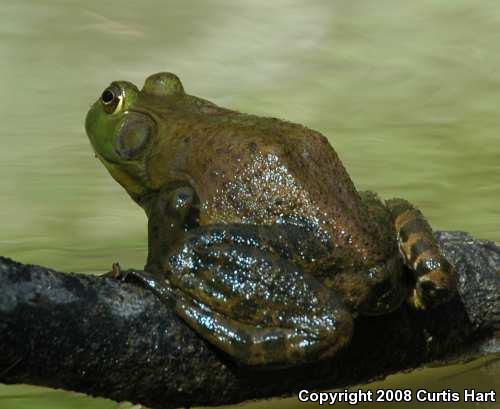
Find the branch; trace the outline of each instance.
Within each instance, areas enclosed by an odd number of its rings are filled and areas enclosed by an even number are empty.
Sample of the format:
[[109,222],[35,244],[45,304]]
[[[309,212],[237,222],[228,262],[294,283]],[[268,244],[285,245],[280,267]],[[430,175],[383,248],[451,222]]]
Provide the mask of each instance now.
[[393,314],[377,317],[360,317],[356,319],[354,336],[350,345],[332,360],[286,369],[267,371],[241,368],[200,338],[150,292],[134,285],[96,276],[62,273],[39,266],[25,265],[0,257],[0,383],[28,383],[78,391],[119,401],[126,400],[141,403],[153,408],[223,404],[279,395],[289,395],[300,389],[329,388],[357,384],[434,361],[450,361],[471,353],[484,353],[484,340],[498,337],[500,326],[500,248],[491,242],[479,241],[462,232],[437,233],[445,254],[457,267],[460,280],[459,296],[443,307],[431,312],[414,312],[405,305]]

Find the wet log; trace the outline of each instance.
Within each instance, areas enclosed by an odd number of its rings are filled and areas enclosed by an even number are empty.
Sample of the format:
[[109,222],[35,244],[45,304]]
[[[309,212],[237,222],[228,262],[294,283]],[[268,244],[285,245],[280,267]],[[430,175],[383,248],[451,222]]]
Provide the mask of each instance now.
[[472,354],[498,351],[498,338],[500,330],[500,249],[492,242],[477,240],[463,232],[438,232],[437,236],[446,255],[456,265],[459,276],[459,295],[447,304],[431,312],[417,312],[404,305],[397,311],[386,316],[357,318],[352,342],[333,359],[295,368],[268,370],[251,370],[237,365],[198,336],[152,294],[139,286],[96,276],[58,272],[44,267],[22,264],[0,257],[0,383],[27,383],[83,392],[91,395],[141,403],[153,408],[187,407],[197,405],[215,405],[273,396],[291,395],[302,389],[322,389],[356,384],[435,361],[448,362]]

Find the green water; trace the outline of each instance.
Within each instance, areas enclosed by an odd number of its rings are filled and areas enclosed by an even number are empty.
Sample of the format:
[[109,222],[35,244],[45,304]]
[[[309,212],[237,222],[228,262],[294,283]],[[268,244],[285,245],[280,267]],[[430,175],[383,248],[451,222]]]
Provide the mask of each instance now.
[[[178,73],[189,92],[241,111],[277,116],[305,124],[328,135],[359,188],[377,190],[383,197],[402,196],[421,207],[436,229],[463,229],[481,238],[500,241],[500,115],[500,2],[484,0],[423,0],[416,2],[356,0],[194,1],[179,0],[157,1],[10,1],[0,0],[0,142],[0,227],[0,254],[20,260],[83,273],[108,270],[112,261],[119,260],[125,266],[143,266],[146,253],[146,218],[93,156],[83,129],[83,119],[89,106],[112,79],[128,79],[141,85],[146,75],[163,69]],[[55,407],[62,398],[64,408],[109,408],[115,404],[51,392],[7,387],[0,389],[0,409]],[[465,371],[465,381],[478,388],[499,387],[500,370],[488,368],[488,376],[478,376],[483,366]],[[430,384],[440,376],[438,369],[425,372]],[[415,381],[408,375],[398,375],[409,388]]]

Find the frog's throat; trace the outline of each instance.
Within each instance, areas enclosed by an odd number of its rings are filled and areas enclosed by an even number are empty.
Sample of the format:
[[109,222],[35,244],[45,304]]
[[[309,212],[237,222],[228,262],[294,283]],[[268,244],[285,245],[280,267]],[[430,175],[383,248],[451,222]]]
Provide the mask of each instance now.
[[141,198],[147,194],[149,190],[147,187],[149,182],[146,171],[139,165],[133,162],[126,164],[114,162],[103,158],[99,155],[97,155],[110,174],[127,192],[131,196],[133,200],[139,203]]

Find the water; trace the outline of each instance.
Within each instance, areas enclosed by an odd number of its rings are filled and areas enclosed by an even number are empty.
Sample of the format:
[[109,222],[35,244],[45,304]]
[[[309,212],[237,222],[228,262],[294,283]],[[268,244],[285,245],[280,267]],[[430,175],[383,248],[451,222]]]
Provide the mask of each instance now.
[[[319,130],[329,137],[359,188],[377,190],[383,197],[402,196],[421,207],[435,228],[467,230],[478,237],[500,241],[500,117],[497,110],[500,97],[499,2],[484,0],[424,0],[417,2],[348,0],[202,1],[96,1],[75,2],[27,0],[19,3],[0,0],[0,88],[3,94],[0,103],[0,193],[0,254],[25,262],[36,263],[67,271],[102,272],[118,259],[125,266],[143,266],[146,253],[146,217],[93,156],[83,129],[83,119],[89,106],[111,80],[126,79],[141,85],[146,75],[167,69],[180,75],[187,91],[233,109],[285,118]],[[474,386],[487,388],[487,379],[500,379],[498,365],[485,377],[478,377],[481,365],[464,375]],[[65,407],[102,408],[102,404],[90,399],[77,404],[69,396]],[[41,400],[22,406],[14,406],[19,400],[0,399],[0,407],[42,408]],[[429,379],[440,375],[437,369],[425,373]],[[10,388],[2,388],[2,395],[18,394]]]

